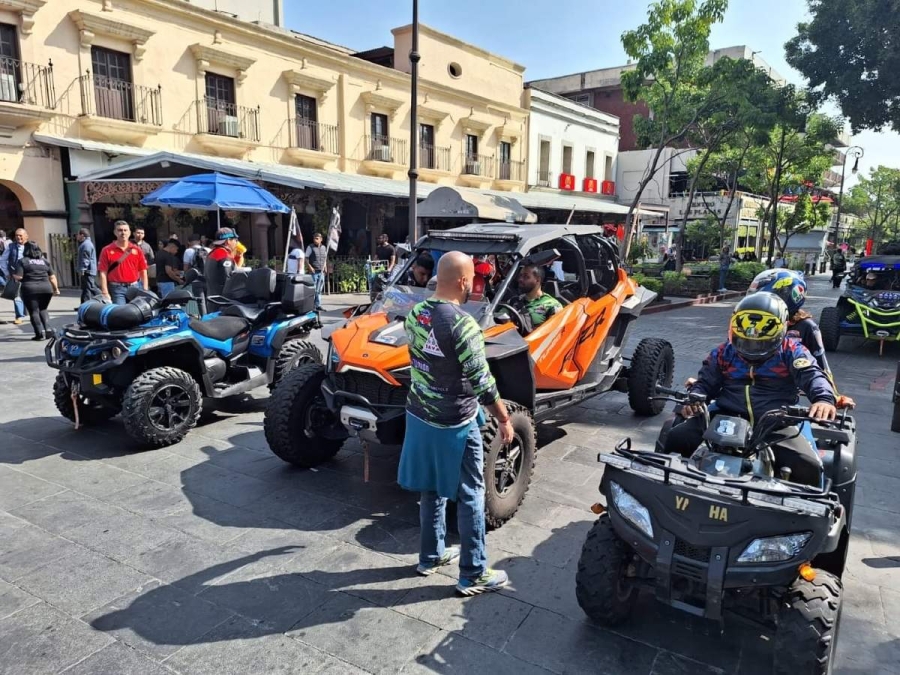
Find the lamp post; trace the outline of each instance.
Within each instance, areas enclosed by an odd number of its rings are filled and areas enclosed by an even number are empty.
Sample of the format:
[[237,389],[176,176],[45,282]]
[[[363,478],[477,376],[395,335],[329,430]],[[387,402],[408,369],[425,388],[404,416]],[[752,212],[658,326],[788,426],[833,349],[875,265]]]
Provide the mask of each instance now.
[[855,175],[858,171],[859,159],[864,156],[864,151],[862,147],[858,146],[852,146],[844,153],[844,157],[842,165],[841,181],[839,191],[839,198],[835,216],[834,239],[835,246],[838,245],[840,236],[839,232],[840,224],[840,218],[842,210],[842,201],[844,189],[845,177],[847,161],[850,156],[854,156],[855,161],[851,172]]
[[417,237],[417,184],[418,172],[417,165],[418,131],[417,112],[418,64],[420,57],[418,50],[419,35],[418,0],[413,0],[412,39],[409,57],[411,66],[411,100],[410,123],[410,167],[408,172],[410,193],[409,200],[409,243],[411,247],[415,245]]

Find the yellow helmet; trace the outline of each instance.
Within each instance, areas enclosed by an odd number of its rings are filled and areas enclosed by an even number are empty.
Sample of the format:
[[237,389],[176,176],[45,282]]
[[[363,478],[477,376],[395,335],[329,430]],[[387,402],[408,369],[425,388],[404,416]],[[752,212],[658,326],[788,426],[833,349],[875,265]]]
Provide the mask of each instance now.
[[789,317],[787,305],[779,296],[769,292],[758,292],[746,297],[737,304],[730,322],[730,341],[740,355],[749,361],[763,361],[777,350],[786,337]]

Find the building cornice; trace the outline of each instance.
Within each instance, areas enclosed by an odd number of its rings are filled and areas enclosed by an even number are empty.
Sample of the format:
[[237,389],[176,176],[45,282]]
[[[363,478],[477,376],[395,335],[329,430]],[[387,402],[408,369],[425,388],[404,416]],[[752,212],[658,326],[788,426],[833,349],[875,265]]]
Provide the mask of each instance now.
[[327,93],[333,88],[336,83],[335,80],[314,75],[309,71],[304,62],[299,70],[287,70],[283,72],[282,76],[290,88],[293,94],[303,93],[301,91],[312,91],[324,98]]
[[145,44],[156,32],[122,20],[89,13],[79,10],[69,11],[69,16],[79,30],[81,47],[90,47],[97,35],[106,36],[123,40],[134,45],[134,61],[140,61],[145,51]]
[[31,34],[34,23],[34,15],[42,6],[46,4],[46,0],[0,0],[0,10],[10,11],[21,15],[21,31],[23,35],[27,35]]
[[236,70],[238,82],[245,79],[247,70],[255,63],[256,59],[240,55],[225,49],[196,43],[190,46],[191,51],[197,61],[198,71],[204,73],[212,66],[218,66]]

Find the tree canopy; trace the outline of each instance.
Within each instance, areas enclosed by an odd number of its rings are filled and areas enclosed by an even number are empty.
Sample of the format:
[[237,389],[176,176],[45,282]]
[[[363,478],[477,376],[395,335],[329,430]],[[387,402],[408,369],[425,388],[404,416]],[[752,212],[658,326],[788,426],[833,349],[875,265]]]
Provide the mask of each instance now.
[[849,119],[854,131],[865,129],[879,130],[888,126],[900,132],[900,39],[900,0],[807,0],[812,20],[798,25],[798,35],[786,44],[787,61],[807,79],[812,92],[821,100],[830,99],[837,101],[845,117]]

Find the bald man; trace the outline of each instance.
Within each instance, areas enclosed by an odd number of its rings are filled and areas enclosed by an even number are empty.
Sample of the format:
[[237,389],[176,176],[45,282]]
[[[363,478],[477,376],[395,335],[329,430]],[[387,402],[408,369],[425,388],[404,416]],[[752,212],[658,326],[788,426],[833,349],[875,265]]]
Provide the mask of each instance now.
[[[498,421],[502,444],[509,444],[514,436],[511,422],[485,358],[483,333],[476,321],[460,308],[471,295],[475,268],[470,257],[457,251],[443,254],[438,264],[436,291],[433,296],[415,306],[405,321],[411,359],[411,387],[407,398],[406,431],[398,474],[398,483],[406,489],[420,492],[420,555],[417,573],[426,576],[458,559],[460,571],[457,591],[465,596],[498,590],[508,584],[506,572],[488,568],[485,545],[483,445],[480,428],[485,419],[479,403],[487,408]],[[461,547],[445,547],[447,499],[456,500]]]

